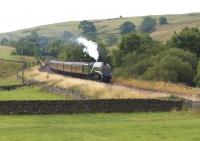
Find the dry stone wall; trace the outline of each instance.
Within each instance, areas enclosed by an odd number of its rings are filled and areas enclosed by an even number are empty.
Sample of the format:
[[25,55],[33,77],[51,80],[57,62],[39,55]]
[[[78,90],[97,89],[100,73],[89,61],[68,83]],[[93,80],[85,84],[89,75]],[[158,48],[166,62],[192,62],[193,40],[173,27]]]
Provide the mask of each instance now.
[[103,100],[71,100],[67,101],[63,100],[57,101],[0,101],[0,114],[61,114],[82,113],[97,113],[124,112],[147,112],[154,111],[152,112],[165,111],[169,111],[174,109],[177,110],[181,110],[181,109],[183,105],[183,101],[171,100],[166,100],[144,99],[108,99],[110,100],[107,99]]

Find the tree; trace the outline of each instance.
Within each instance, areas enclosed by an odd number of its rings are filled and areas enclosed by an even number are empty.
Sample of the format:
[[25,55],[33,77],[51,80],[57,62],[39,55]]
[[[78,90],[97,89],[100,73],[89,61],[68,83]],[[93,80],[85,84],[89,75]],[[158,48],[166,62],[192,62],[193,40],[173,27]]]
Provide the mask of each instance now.
[[148,33],[153,31],[154,29],[155,31],[155,28],[157,24],[157,23],[156,19],[153,18],[149,16],[146,16],[146,18],[145,16],[141,25],[141,27],[140,27],[142,32],[148,32]]
[[102,61],[102,62],[106,61],[107,63],[108,59],[107,61],[108,57],[107,59],[108,55],[107,57],[108,53],[107,50],[105,46],[105,45],[101,42],[98,43],[98,48],[97,49],[99,53],[99,56],[98,61]]
[[107,35],[106,38],[106,43],[108,46],[112,46],[118,43],[118,37],[114,35]]
[[16,42],[10,41],[10,43],[12,43],[16,45],[16,54],[17,54],[21,55],[21,51],[23,47],[23,54],[28,56],[32,56],[41,57],[44,49],[42,49],[48,46],[48,40],[49,40],[48,38],[43,36],[39,36],[36,32],[31,32],[31,34],[22,38],[21,38],[17,41]]
[[72,43],[67,43],[69,44],[64,45],[64,47],[62,47],[60,52],[58,54],[58,60],[69,61],[86,61],[90,62],[91,61],[95,61],[92,58],[85,53],[84,54],[83,49],[84,47],[80,45]]
[[129,22],[123,22],[125,23],[121,24],[120,29],[120,33],[122,34],[126,34],[134,31],[135,33],[135,30],[136,26],[131,22],[127,21]]
[[161,25],[168,24],[167,19],[166,17],[162,16],[159,18],[159,25]]
[[22,54],[22,47],[23,49],[23,54],[28,56],[32,56],[36,55],[34,54],[37,47],[35,42],[33,42],[29,41],[29,38],[27,37],[23,37],[25,38],[21,38],[17,41],[16,46],[16,53],[20,55]]
[[196,86],[200,87],[200,59],[198,62],[197,73],[195,78]]
[[122,37],[122,39],[119,46],[120,50],[126,54],[129,53],[135,52],[142,53],[148,48],[153,46],[153,41],[151,37],[147,34],[140,34],[134,33],[130,33]]
[[79,25],[79,27],[82,31],[82,33],[85,37],[86,36],[90,38],[96,38],[96,30],[97,32],[96,27],[93,22],[85,21],[86,20],[82,21],[81,21]]
[[64,41],[60,40],[51,40],[51,44],[50,42],[47,48],[47,51],[48,55],[53,56],[51,57],[57,58],[58,56],[58,55],[64,47],[65,46]]
[[191,27],[193,28],[184,28],[180,33],[176,33],[176,31],[169,42],[168,40],[168,45],[173,47],[185,49],[184,50],[190,51],[196,54],[197,54],[198,58],[200,55],[200,32],[198,28],[197,28]]
[[195,55],[190,52],[185,51],[181,49],[171,48],[172,49],[167,49],[167,50],[161,53],[154,57],[153,58],[153,62],[151,67],[148,67],[148,68],[142,76],[143,79],[152,80],[166,81],[175,82],[179,82],[188,84],[192,85],[194,81],[194,75],[196,70],[197,64],[197,59]]
[[9,40],[7,38],[3,38],[1,41],[1,45],[8,46],[9,44]]
[[28,40],[32,42],[37,42],[39,37],[39,35],[34,31],[32,32],[31,32],[30,36],[27,36]]
[[74,35],[70,32],[68,31],[64,31],[62,35],[62,39],[66,41],[69,41]]
[[118,49],[116,49],[112,51],[112,63],[114,67],[120,67],[123,63],[123,59],[122,61],[123,53]]
[[39,36],[37,40],[37,44],[38,48],[44,48],[48,46],[49,42],[49,38],[44,36]]

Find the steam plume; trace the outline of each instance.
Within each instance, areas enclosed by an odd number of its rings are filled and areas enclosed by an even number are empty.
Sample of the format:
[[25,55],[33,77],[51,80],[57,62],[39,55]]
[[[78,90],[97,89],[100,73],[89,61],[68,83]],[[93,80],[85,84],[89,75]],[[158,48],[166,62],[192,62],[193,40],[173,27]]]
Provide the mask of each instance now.
[[98,49],[97,43],[94,42],[86,39],[87,38],[81,37],[80,37],[76,39],[77,42],[85,47],[83,50],[83,52],[87,53],[89,56],[93,58],[97,61],[99,57],[99,54],[97,49]]

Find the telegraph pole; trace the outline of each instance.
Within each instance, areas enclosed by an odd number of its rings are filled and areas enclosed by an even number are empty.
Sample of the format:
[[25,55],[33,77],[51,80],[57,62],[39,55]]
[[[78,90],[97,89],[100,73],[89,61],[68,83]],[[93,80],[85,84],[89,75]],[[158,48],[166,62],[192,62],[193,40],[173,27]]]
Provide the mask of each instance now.
[[24,63],[23,50],[23,46],[21,49],[21,65],[22,79],[22,84],[24,84]]

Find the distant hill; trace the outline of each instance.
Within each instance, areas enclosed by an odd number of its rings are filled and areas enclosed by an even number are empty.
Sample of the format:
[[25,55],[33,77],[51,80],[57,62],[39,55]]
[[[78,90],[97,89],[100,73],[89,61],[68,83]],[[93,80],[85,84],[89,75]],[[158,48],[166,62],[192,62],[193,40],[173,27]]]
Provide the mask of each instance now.
[[[160,26],[158,25],[156,29],[157,30],[150,34],[155,39],[161,41],[165,41],[169,39],[174,32],[175,31],[180,31],[182,28],[187,27],[196,27],[200,28],[200,13],[188,13],[190,14],[169,15],[157,15],[151,16],[157,19],[161,16],[165,16],[168,20],[169,24],[167,25]],[[57,37],[57,38],[61,37],[64,32],[66,31],[75,35],[80,35],[80,29],[78,28],[79,22],[80,21],[72,21],[70,22],[57,23],[53,24],[45,25],[27,29],[24,29],[12,32],[0,34],[0,39],[4,38],[5,37],[11,39],[17,39],[26,35],[30,34],[31,31],[34,31],[41,35],[43,35],[49,37]],[[103,39],[104,39],[108,36],[110,36],[111,35],[107,33],[115,33],[115,35],[119,35],[119,27],[122,23],[126,21],[130,21],[135,23],[137,27],[139,26],[143,19],[143,17],[124,17],[120,18],[107,19],[97,20],[93,20],[94,23],[97,28],[97,32],[99,33],[99,37]]]

